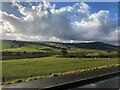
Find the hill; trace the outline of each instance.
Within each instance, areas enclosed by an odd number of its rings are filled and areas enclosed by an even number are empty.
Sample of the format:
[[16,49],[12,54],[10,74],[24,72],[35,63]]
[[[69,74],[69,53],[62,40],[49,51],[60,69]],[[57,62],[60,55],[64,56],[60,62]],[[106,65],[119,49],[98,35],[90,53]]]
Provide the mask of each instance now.
[[66,49],[70,52],[76,52],[80,50],[102,50],[109,51],[107,50],[112,51],[116,51],[118,47],[116,46],[101,42],[97,42],[83,43],[69,43],[53,42],[45,42],[47,41],[41,42],[37,42],[23,41],[7,40],[2,40],[2,46],[1,44],[2,48],[2,51],[5,52],[24,52],[22,51],[30,52],[45,52],[52,51],[50,52],[54,51],[58,51],[62,49],[63,48],[68,48]]
[[72,44],[75,46],[79,48],[89,49],[102,50],[112,50],[110,51],[114,50],[112,51],[117,50],[118,47],[113,45],[101,42],[93,42],[91,43],[80,43]]

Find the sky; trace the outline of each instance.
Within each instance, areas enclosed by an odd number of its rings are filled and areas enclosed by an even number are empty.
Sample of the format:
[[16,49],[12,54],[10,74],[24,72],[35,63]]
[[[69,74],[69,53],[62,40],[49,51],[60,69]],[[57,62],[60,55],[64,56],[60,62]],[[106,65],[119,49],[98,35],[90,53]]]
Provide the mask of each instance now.
[[2,9],[0,12],[0,23],[1,21],[0,28],[0,34],[2,35],[2,39],[18,40],[31,41],[47,41],[68,42],[87,42],[96,41],[108,43],[113,44],[117,44],[118,40],[118,31],[119,33],[118,26],[118,3],[116,2],[65,2],[50,2],[52,3],[46,2],[29,2],[31,3],[25,2],[18,2],[12,1],[14,2],[3,2],[2,5]]

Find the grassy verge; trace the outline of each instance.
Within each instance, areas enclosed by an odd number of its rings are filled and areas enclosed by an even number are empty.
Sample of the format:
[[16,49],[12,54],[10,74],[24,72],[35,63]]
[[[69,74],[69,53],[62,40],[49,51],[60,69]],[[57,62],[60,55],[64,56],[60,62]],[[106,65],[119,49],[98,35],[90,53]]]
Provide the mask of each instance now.
[[2,67],[3,71],[4,83],[2,84],[8,84],[21,82],[25,81],[29,81],[33,80],[40,79],[48,77],[57,76],[68,74],[77,73],[98,69],[106,68],[109,67],[113,67],[118,66],[118,59],[116,58],[96,58],[98,59],[90,58],[61,58],[51,57],[47,57],[45,58],[24,59],[16,60],[7,60],[2,62]]

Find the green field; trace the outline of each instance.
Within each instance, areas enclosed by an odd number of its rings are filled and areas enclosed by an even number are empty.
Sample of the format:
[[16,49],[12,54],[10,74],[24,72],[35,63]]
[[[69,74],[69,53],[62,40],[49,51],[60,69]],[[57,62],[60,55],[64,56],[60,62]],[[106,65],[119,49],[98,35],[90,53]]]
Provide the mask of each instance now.
[[12,60],[8,60],[2,61],[2,65],[3,75],[5,82],[11,82],[18,79],[25,80],[32,76],[34,77],[41,76],[47,76],[53,73],[64,73],[66,72],[79,70],[92,68],[95,67],[109,66],[114,64],[118,64],[118,59],[116,58],[96,58],[98,59],[92,58],[62,58],[50,57],[47,57],[43,58],[38,58],[26,59]]
[[25,52],[23,51],[30,52],[47,52],[60,51],[62,47],[63,48],[65,48],[69,51],[67,52],[80,52],[82,50],[100,50],[105,51],[109,50],[112,51],[116,51],[118,47],[113,45],[108,44],[100,42],[88,43],[68,43],[52,42],[31,42],[27,41],[29,42],[21,41],[6,40],[2,40],[2,44],[0,44],[0,47],[2,47],[2,50],[0,51],[5,52]]
[[[118,63],[118,57],[117,59],[118,54],[117,49],[118,51],[118,47],[116,46],[100,42],[86,43],[71,43],[51,42],[32,42],[9,40],[2,40],[2,44],[0,44],[0,46],[2,46],[1,52],[3,53],[2,55],[3,59],[2,63],[3,77],[4,84],[8,83],[12,83],[24,81],[29,81],[37,78],[38,79],[47,77],[52,76],[64,74],[77,73],[83,71],[87,71],[95,69],[97,66],[97,69],[105,66],[106,67],[116,66]],[[45,54],[45,53],[48,53],[43,59],[42,54],[46,55]],[[66,56],[65,53],[61,51],[66,49]],[[28,57],[28,56],[32,56],[33,57]]]

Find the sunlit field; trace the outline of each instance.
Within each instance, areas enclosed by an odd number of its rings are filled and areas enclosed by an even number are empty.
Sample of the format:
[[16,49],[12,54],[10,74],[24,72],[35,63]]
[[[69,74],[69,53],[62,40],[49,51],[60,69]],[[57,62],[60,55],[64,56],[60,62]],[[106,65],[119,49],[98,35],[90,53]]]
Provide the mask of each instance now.
[[49,76],[55,73],[65,73],[67,72],[80,70],[93,68],[98,67],[106,66],[109,67],[112,65],[118,64],[118,59],[116,58],[62,58],[50,57],[46,57],[44,58],[40,58],[24,59],[10,60],[6,60],[2,62],[3,74],[4,82],[12,82],[19,79],[22,80],[26,80],[31,77]]

